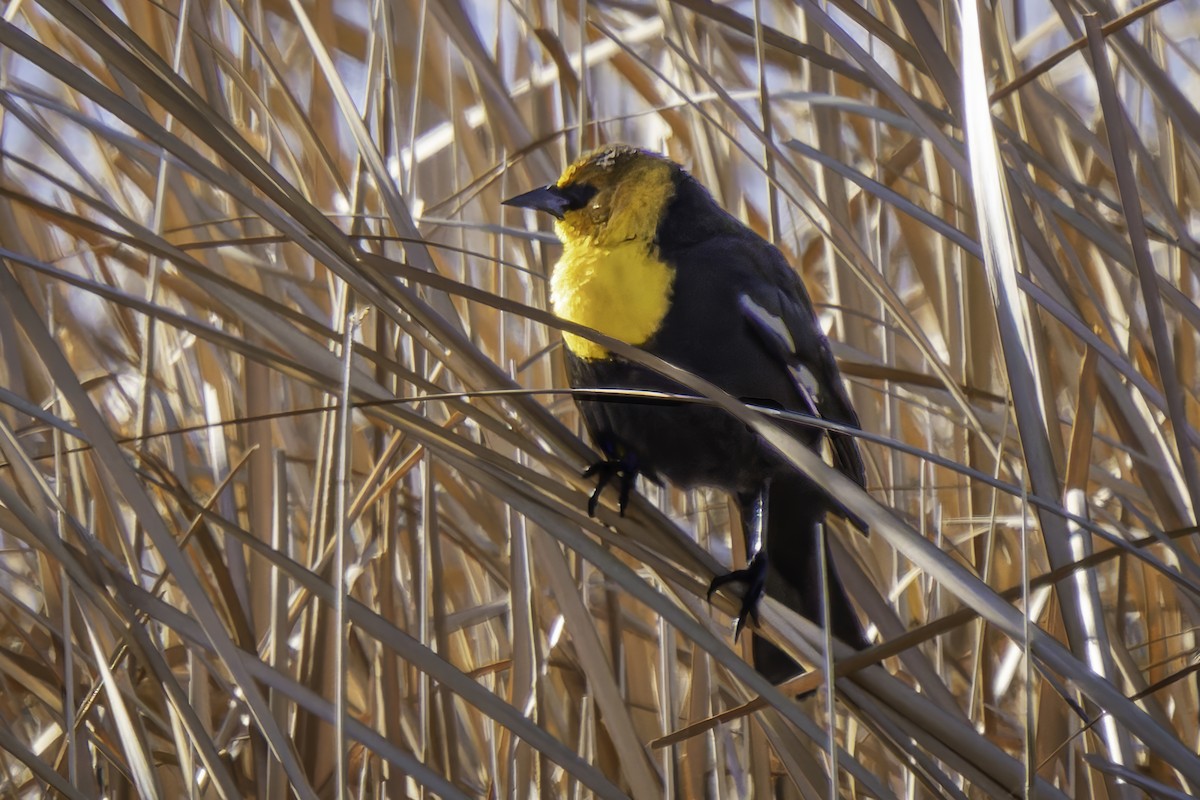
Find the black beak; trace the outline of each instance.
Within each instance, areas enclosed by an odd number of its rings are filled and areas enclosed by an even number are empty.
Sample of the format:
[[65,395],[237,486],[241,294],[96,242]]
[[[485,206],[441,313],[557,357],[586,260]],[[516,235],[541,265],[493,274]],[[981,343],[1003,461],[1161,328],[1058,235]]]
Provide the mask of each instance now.
[[552,184],[502,201],[504,205],[541,211],[550,214],[559,220],[563,219],[564,213],[569,209],[571,202],[556,185]]

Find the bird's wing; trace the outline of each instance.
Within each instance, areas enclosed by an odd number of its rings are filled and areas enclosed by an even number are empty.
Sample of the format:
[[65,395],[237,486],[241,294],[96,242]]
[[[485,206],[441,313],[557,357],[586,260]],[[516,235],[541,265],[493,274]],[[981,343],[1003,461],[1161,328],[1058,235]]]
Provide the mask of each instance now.
[[[859,420],[850,402],[829,345],[803,285],[777,250],[771,264],[764,264],[757,277],[737,299],[741,312],[765,346],[789,371],[796,387],[808,408],[802,409],[822,419],[859,428]],[[830,437],[836,468],[861,486],[865,486],[865,469],[855,437],[831,431]]]

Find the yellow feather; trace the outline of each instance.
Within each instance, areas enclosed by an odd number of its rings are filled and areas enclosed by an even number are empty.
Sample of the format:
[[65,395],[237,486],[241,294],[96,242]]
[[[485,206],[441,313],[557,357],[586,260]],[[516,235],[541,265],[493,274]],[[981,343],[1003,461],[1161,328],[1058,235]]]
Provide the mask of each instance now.
[[[567,213],[555,226],[565,249],[551,276],[551,303],[557,315],[633,345],[642,345],[656,333],[669,308],[675,270],[660,259],[654,242],[660,220],[674,192],[670,162],[629,149],[616,149],[607,157],[588,157],[569,167],[560,180],[560,186],[579,181],[597,188],[597,194],[587,206]],[[608,350],[580,336],[564,333],[565,345],[576,355],[587,360],[608,358]]]
[[[657,257],[656,248],[644,242],[634,240],[611,248],[602,248],[593,244],[586,246],[567,246],[551,277],[551,301],[555,314],[563,318],[595,329],[609,336],[634,345],[644,344],[657,331],[669,308],[674,269]],[[565,345],[577,356],[587,359],[601,359],[608,356],[608,351],[600,345],[570,333],[564,333]]]

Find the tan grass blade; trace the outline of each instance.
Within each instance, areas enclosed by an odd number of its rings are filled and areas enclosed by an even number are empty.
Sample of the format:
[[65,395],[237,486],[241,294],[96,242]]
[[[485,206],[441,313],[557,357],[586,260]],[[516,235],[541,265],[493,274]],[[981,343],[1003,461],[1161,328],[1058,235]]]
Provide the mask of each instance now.
[[[1,795],[258,797],[556,796],[1099,796],[1195,793],[1199,698],[1192,678],[1200,556],[1192,521],[1200,284],[1194,274],[1200,119],[1187,92],[1200,70],[1188,47],[1196,10],[1156,0],[1084,23],[1068,5],[928,7],[863,3],[569,2],[219,5],[52,0],[8,7],[0,30],[0,630]],[[503,198],[551,180],[581,150],[611,140],[660,149],[688,166],[727,209],[779,245],[810,288],[862,420],[869,493],[864,496],[779,432],[780,414],[723,397],[686,375],[670,373],[758,431],[873,525],[870,539],[834,532],[835,559],[878,643],[860,654],[832,649],[821,630],[768,601],[761,632],[817,669],[783,687],[767,687],[729,637],[730,598],[704,603],[708,579],[737,559],[725,496],[643,485],[623,518],[606,497],[594,520],[585,515],[589,459],[558,351],[561,331],[593,336],[545,311],[556,240],[547,222],[500,207]],[[641,352],[601,338],[615,353],[672,372]]]

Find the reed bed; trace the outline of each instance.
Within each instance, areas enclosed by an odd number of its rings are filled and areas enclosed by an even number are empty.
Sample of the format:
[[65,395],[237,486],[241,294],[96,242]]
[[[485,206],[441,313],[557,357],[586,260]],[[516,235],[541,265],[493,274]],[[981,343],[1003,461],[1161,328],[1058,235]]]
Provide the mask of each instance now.
[[[705,797],[1186,797],[1200,788],[1200,703],[1193,655],[1198,607],[1198,270],[1200,10],[1192,1],[1119,8],[1097,0],[987,4],[663,0],[335,3],[45,0],[5,6],[0,38],[0,797],[98,798]],[[764,683],[731,636],[732,597],[704,601],[709,579],[745,558],[725,495],[644,485],[624,518],[606,501],[590,520],[582,469],[593,459],[566,387],[546,279],[558,249],[547,224],[499,201],[552,179],[580,152],[617,140],[661,151],[684,163],[733,212],[778,244],[810,285],[862,420],[869,491],[852,486],[752,407],[730,407],[871,525],[868,539],[831,520],[834,554],[878,645],[860,654],[834,647],[815,626],[768,600],[762,629],[813,669],[782,690]]]

